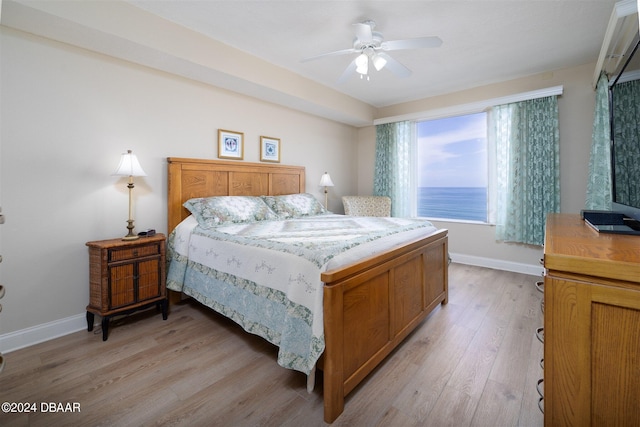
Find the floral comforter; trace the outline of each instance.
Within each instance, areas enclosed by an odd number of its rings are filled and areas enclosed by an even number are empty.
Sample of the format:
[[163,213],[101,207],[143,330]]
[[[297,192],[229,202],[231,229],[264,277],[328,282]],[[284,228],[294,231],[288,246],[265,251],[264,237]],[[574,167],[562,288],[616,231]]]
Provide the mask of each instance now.
[[201,228],[192,217],[187,218],[170,234],[168,246],[168,270],[167,289],[182,292],[235,321],[247,331],[261,336],[279,347],[278,360],[279,365],[309,374],[324,349],[323,320],[323,284],[320,279],[320,273],[332,267],[331,262],[360,246],[375,247],[375,251],[382,251],[388,246],[383,243],[391,238],[397,245],[399,233],[420,233],[427,236],[436,230],[429,221],[414,219],[359,217],[326,214],[286,220],[265,221],[221,226],[209,229]]

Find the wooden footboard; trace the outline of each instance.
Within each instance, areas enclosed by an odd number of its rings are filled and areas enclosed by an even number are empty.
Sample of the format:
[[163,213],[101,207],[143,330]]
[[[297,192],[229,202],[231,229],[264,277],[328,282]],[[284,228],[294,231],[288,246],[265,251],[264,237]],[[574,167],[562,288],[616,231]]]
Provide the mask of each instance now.
[[447,230],[440,230],[431,236],[415,241],[354,265],[321,274],[324,285],[324,319],[325,347],[323,364],[324,404],[324,421],[331,424],[344,410],[344,397],[351,391],[436,307],[441,303],[446,305],[448,297],[448,249]]

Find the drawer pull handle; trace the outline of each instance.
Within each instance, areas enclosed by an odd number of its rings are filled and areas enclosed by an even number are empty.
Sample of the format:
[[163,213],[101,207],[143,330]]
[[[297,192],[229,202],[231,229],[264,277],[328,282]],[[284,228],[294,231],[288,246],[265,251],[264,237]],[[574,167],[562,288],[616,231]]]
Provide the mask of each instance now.
[[136,250],[133,251],[133,256],[138,256],[138,251]]
[[543,293],[544,293],[544,282],[542,281],[537,281],[535,284],[536,289],[540,292]]
[[541,358],[540,361],[540,365],[541,369],[545,370],[544,369],[544,358]]
[[535,334],[538,340],[542,343],[544,343],[544,327],[540,327],[536,329],[536,333]]
[[538,407],[540,411],[544,414],[544,402],[543,404],[544,397],[540,397],[538,401]]

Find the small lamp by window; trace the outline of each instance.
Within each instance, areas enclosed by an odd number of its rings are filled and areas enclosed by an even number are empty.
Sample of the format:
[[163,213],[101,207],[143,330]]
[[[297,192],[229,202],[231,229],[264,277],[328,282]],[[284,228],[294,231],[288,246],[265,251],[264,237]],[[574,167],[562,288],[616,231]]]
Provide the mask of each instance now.
[[147,176],[137,159],[130,149],[127,153],[123,153],[121,157],[120,162],[116,170],[111,176],[128,176],[129,178],[127,186],[129,190],[129,219],[127,220],[128,226],[127,224],[128,234],[122,240],[134,240],[140,238],[133,233],[134,227],[134,221],[132,215],[132,191],[134,187],[133,177],[140,176]]
[[324,187],[325,201],[325,208],[328,209],[328,192],[327,187],[333,187],[334,185],[329,174],[326,172],[321,176],[320,185],[320,186]]

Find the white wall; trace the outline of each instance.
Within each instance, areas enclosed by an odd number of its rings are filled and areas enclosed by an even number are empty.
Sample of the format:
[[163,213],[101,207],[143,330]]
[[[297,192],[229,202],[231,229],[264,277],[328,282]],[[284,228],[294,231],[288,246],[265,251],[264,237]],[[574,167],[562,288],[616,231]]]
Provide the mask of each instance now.
[[[390,117],[466,104],[484,100],[562,85],[564,89],[563,95],[558,98],[560,143],[561,212],[577,213],[584,208],[595,100],[595,92],[591,86],[591,80],[595,64],[587,64],[582,66],[555,71],[442,96],[396,105],[379,110],[376,118]],[[478,263],[506,269],[528,269],[527,264],[532,266],[532,271],[541,270],[537,264],[542,255],[541,247],[495,242],[493,226],[454,222],[434,222],[437,226],[449,229],[449,249],[454,255],[454,259],[470,263]],[[358,129],[358,179],[357,186],[359,194],[371,194],[373,185],[373,165],[375,154],[375,128],[371,126]]]
[[71,318],[75,326],[82,317],[88,302],[88,255],[85,242],[125,235],[128,204],[126,179],[111,176],[122,152],[132,148],[148,176],[136,179],[134,195],[136,229],[153,228],[166,233],[166,156],[216,159],[217,155],[217,132],[219,128],[245,132],[245,161],[259,162],[259,135],[281,138],[281,163],[306,166],[307,190],[323,200],[322,189],[317,185],[323,171],[329,171],[336,185],[330,193],[329,208],[341,212],[341,194],[355,194],[357,135],[356,128],[303,113],[85,50],[6,28],[0,27],[2,53],[1,76],[1,128],[0,163],[1,205],[8,221],[2,228],[2,265],[0,279],[7,289],[0,318],[0,336],[32,327]]

